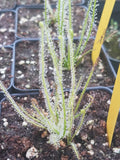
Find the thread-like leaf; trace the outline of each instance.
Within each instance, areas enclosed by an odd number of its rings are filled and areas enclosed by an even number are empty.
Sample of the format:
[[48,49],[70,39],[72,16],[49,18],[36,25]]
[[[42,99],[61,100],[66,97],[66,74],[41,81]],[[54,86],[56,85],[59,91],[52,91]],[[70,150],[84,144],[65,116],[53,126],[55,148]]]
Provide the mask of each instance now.
[[[69,97],[68,108],[71,108],[71,112],[69,116],[70,120],[70,125],[69,132],[71,135],[72,126],[73,128],[74,114],[74,108],[75,94],[75,81],[76,83],[75,77],[75,73],[74,58],[73,45],[72,41],[73,43],[73,32],[70,28],[68,36],[68,44],[70,47],[70,59],[71,73],[71,89]],[[69,138],[72,136],[70,135],[69,134],[70,137]]]
[[77,48],[77,50],[75,54],[77,57],[79,53],[79,51],[80,49],[84,39],[84,36],[86,29],[88,21],[89,15],[92,5],[93,0],[90,0],[88,7],[88,8],[85,18],[83,26],[81,35],[79,44]]
[[40,47],[39,56],[39,61],[40,67],[39,65],[40,69],[39,67],[40,74],[39,75],[39,79],[41,79],[43,88],[42,87],[43,91],[44,95],[45,93],[45,98],[46,102],[45,100],[47,106],[48,106],[51,118],[52,116],[54,120],[55,115],[53,110],[52,109],[50,101],[50,97],[49,92],[47,89],[45,78],[45,74],[44,76],[45,71],[45,67],[44,54],[45,51],[44,46],[45,45],[44,42],[45,39],[44,34],[44,25],[41,21],[40,25],[41,29],[41,36],[40,45],[39,49]]
[[62,71],[59,71],[58,65],[59,67],[55,52],[54,47],[52,43],[52,39],[50,34],[47,29],[45,29],[46,33],[47,41],[49,49],[49,51],[53,61],[55,73],[56,73],[56,79],[55,77],[57,87],[61,88],[57,91],[61,92],[59,93],[62,97],[61,101],[62,99],[62,105],[64,113],[64,130],[63,137],[65,135],[66,129],[66,111],[65,102],[64,93],[62,81],[62,74],[61,76]]
[[80,160],[79,154],[76,144],[72,142],[73,143],[70,143],[75,154],[78,160]]
[[78,109],[82,99],[87,87],[92,76],[94,71],[95,66],[93,66],[90,73],[86,83],[83,90],[82,91],[82,92],[76,106],[74,113],[76,114],[76,113]]
[[4,86],[0,80],[0,87],[9,101],[10,102],[17,113],[28,122],[40,128],[46,128],[39,123],[40,121],[35,119],[35,118],[27,114],[26,113],[24,109],[21,108],[23,107],[19,107],[9,93]]
[[[93,4],[91,8],[91,15],[90,13],[91,18],[90,19],[92,20],[88,20],[91,22],[88,22],[88,26],[90,27],[87,28],[86,37],[86,38],[83,44],[82,45],[82,49],[81,49],[79,54],[81,55],[86,46],[91,35],[91,34],[93,27],[95,16],[96,11],[95,13],[96,9],[96,4],[97,0],[94,0]],[[91,24],[89,24],[89,23],[90,23]]]

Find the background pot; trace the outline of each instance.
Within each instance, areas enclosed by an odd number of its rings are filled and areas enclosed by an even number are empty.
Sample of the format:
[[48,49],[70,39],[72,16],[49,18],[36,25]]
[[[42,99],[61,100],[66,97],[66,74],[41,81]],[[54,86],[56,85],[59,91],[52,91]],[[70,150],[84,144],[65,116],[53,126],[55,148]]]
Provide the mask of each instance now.
[[[113,69],[115,70],[113,71],[115,76],[116,78],[116,76],[120,62],[120,60],[115,58],[113,58],[115,54],[115,51],[111,51],[113,55],[113,57],[111,56],[109,52],[109,48],[107,48],[107,47],[104,43],[104,47],[106,51],[106,54],[111,64]],[[116,52],[120,54],[120,49],[117,51]],[[115,48],[115,47],[114,46],[114,48]]]
[[109,57],[110,60],[114,68],[116,73],[117,73],[120,62],[120,60],[115,59],[111,57]]
[[104,50],[104,54],[107,59],[107,61],[109,64],[111,70],[114,77],[115,78],[116,78],[117,72],[120,62],[120,60],[118,60],[114,58],[113,58],[109,55],[108,50],[103,43],[102,48],[103,52]]

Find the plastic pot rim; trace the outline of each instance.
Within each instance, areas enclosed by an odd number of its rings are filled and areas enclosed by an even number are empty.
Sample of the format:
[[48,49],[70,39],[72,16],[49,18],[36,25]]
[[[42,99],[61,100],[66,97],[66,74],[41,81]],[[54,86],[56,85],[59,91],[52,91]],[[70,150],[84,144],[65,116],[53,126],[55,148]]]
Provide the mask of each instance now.
[[[95,87],[88,87],[85,92],[87,93],[88,92],[94,90],[94,91],[101,90],[105,91],[112,95],[112,91],[113,93],[112,89],[111,89],[107,87],[102,86],[99,86]],[[20,92],[16,93],[12,93],[9,95],[14,96],[21,96],[34,95],[38,95],[41,90],[42,89],[37,89],[39,90],[33,91],[33,92],[29,90],[30,91],[19,93]],[[0,101],[0,114],[1,116],[2,102],[5,101],[7,99],[3,92],[0,92],[0,95],[2,95],[2,97]],[[70,92],[70,89],[68,88],[63,90],[65,91],[63,92]],[[79,89],[76,94],[80,94],[82,91],[82,89]]]

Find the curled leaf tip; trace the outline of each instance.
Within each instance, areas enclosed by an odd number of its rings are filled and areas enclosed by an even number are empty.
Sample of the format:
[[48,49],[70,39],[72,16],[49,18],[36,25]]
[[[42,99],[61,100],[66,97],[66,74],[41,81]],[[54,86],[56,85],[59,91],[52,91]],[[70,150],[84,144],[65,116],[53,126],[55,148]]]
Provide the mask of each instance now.
[[81,109],[81,114],[85,114],[85,109]]
[[62,35],[59,35],[58,38],[60,41],[62,39]]
[[70,33],[72,37],[73,35],[74,34],[72,29],[69,29],[69,33]]
[[43,22],[39,22],[39,25],[41,28],[45,26],[44,25]]

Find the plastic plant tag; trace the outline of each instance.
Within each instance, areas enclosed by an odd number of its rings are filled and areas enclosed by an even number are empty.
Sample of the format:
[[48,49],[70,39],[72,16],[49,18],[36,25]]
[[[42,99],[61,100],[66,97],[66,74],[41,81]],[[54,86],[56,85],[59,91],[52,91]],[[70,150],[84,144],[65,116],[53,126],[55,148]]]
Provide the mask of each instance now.
[[107,132],[108,136],[109,148],[111,145],[112,139],[116,123],[120,107],[120,64],[119,67],[118,72],[117,74],[115,83],[112,96],[111,101],[111,103],[109,109],[107,120]]
[[106,0],[102,14],[98,28],[98,29],[95,40],[92,53],[92,61],[94,66],[95,64],[96,63],[100,53],[101,47],[104,41],[104,38],[107,27],[111,16],[112,12],[115,2],[115,0]]

